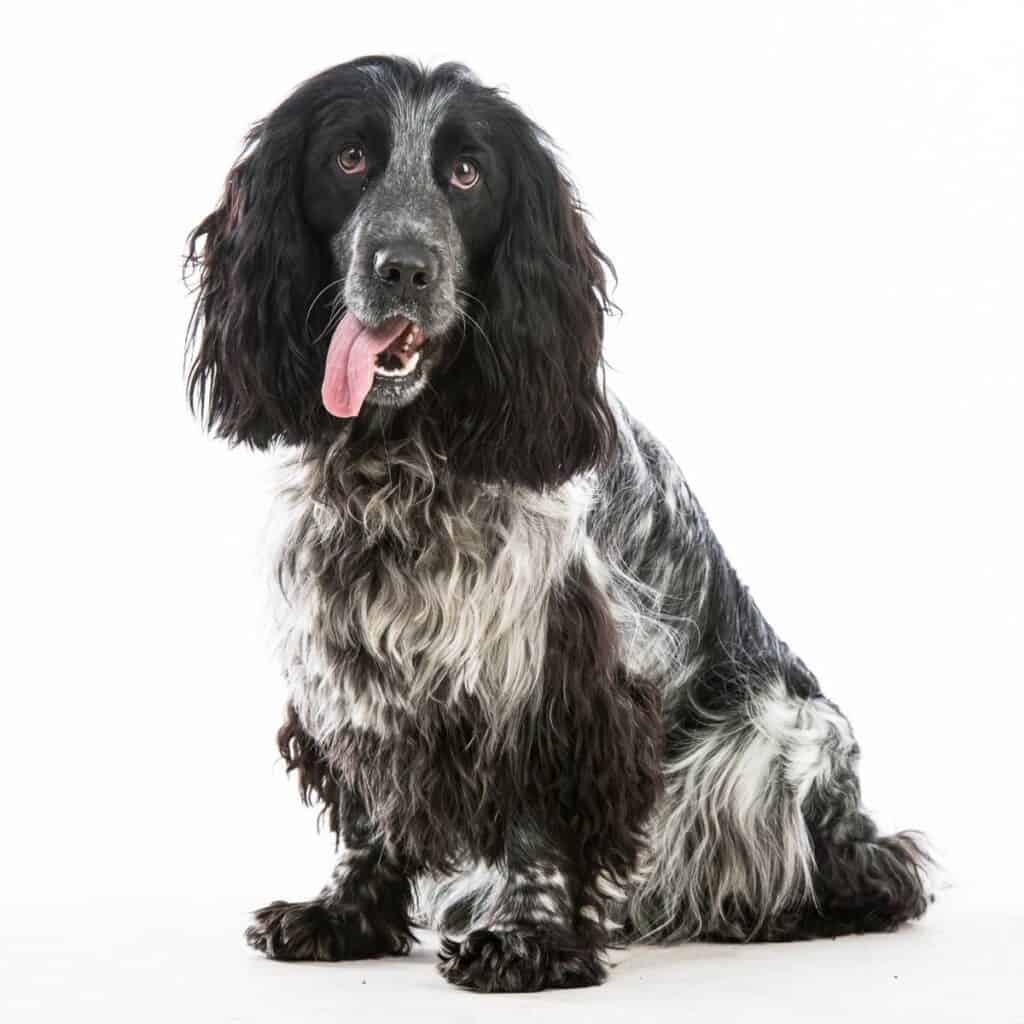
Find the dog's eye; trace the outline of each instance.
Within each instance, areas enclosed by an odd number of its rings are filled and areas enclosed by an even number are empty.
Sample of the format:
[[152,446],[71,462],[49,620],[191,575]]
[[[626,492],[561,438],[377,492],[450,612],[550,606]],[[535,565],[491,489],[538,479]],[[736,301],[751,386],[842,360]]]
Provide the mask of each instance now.
[[366,170],[366,156],[365,151],[361,145],[352,143],[344,145],[339,152],[337,158],[338,165],[345,174],[364,174]]
[[480,178],[480,170],[472,160],[463,157],[456,160],[453,165],[449,182],[455,187],[462,190],[472,189],[478,182]]

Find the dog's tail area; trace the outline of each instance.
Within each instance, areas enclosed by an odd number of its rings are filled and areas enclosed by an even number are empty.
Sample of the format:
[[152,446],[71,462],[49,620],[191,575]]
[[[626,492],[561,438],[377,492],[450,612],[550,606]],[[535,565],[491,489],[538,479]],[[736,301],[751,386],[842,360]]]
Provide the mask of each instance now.
[[922,835],[914,832],[903,832],[887,836],[879,836],[872,820],[862,813],[859,817],[863,834],[859,837],[829,835],[816,844],[813,902],[806,907],[793,937],[832,937],[851,933],[888,931],[923,915],[932,900],[931,877],[934,860]]

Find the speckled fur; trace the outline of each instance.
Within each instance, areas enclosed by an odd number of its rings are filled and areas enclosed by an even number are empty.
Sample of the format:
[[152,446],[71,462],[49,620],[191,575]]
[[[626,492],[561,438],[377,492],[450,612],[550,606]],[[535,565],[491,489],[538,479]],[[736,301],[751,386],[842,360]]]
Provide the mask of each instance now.
[[[374,57],[339,66],[311,79],[254,130],[218,207],[194,232],[190,257],[200,270],[189,393],[215,431],[236,442],[294,447],[281,504],[284,527],[276,564],[277,619],[289,707],[278,745],[306,800],[320,803],[341,844],[337,868],[317,899],[259,909],[246,937],[254,948],[276,959],[349,959],[408,952],[417,915],[443,932],[440,970],[451,983],[489,993],[598,984],[606,976],[602,955],[612,941],[779,940],[889,929],[925,911],[927,855],[913,834],[882,837],[861,807],[854,733],[805,665],[777,638],[731,567],[672,457],[604,388],[600,367],[607,267],[546,138],[517,108],[455,65],[428,71],[398,59]],[[358,417],[340,423],[319,402],[325,335],[346,308],[368,323],[399,314],[431,328],[420,383],[400,393],[374,387]],[[369,272],[375,246],[397,233],[430,248],[440,262],[436,282],[408,307]],[[447,188],[443,168],[456,146],[468,147],[486,171],[483,190],[462,196]],[[338,174],[335,147],[362,131],[371,160],[364,180]]]

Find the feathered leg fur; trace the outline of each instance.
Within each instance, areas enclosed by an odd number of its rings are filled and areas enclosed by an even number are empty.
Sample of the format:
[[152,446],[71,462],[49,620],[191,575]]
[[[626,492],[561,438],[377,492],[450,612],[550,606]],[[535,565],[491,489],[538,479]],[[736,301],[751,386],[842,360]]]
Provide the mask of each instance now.
[[276,901],[256,911],[245,936],[249,945],[273,959],[336,961],[406,954],[414,941],[409,915],[413,887],[407,874],[377,836],[360,798],[347,787],[334,779],[325,756],[301,726],[293,709],[289,709],[288,720],[279,733],[279,746],[290,770],[298,771],[301,791],[307,803],[313,795],[320,801],[344,847],[331,878],[315,900],[296,903]]
[[598,984],[605,976],[601,956],[609,940],[605,922],[607,891],[625,885],[638,861],[648,820],[661,785],[661,706],[657,687],[620,665],[617,633],[605,595],[581,560],[573,560],[547,601],[542,680],[512,718],[496,718],[470,694],[407,719],[398,715],[386,731],[341,728],[326,749],[313,739],[292,707],[278,743],[307,800],[318,799],[346,850],[333,879],[315,902],[272,905],[258,912],[248,935],[251,946],[281,959],[346,959],[407,951],[410,939],[408,911],[412,877],[423,872],[449,875],[436,919],[444,936],[440,970],[451,983],[482,991],[522,991]]

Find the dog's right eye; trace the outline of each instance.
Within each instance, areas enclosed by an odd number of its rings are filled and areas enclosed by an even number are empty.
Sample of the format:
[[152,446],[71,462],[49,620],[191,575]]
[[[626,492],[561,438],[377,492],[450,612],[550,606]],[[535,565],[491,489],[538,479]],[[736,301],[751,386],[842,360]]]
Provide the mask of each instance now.
[[453,186],[463,191],[471,189],[477,184],[480,178],[480,172],[478,166],[473,160],[466,158],[460,158],[454,163],[449,181]]
[[365,148],[358,144],[352,143],[344,145],[338,152],[337,161],[340,168],[344,173],[352,175],[365,173],[367,168]]

